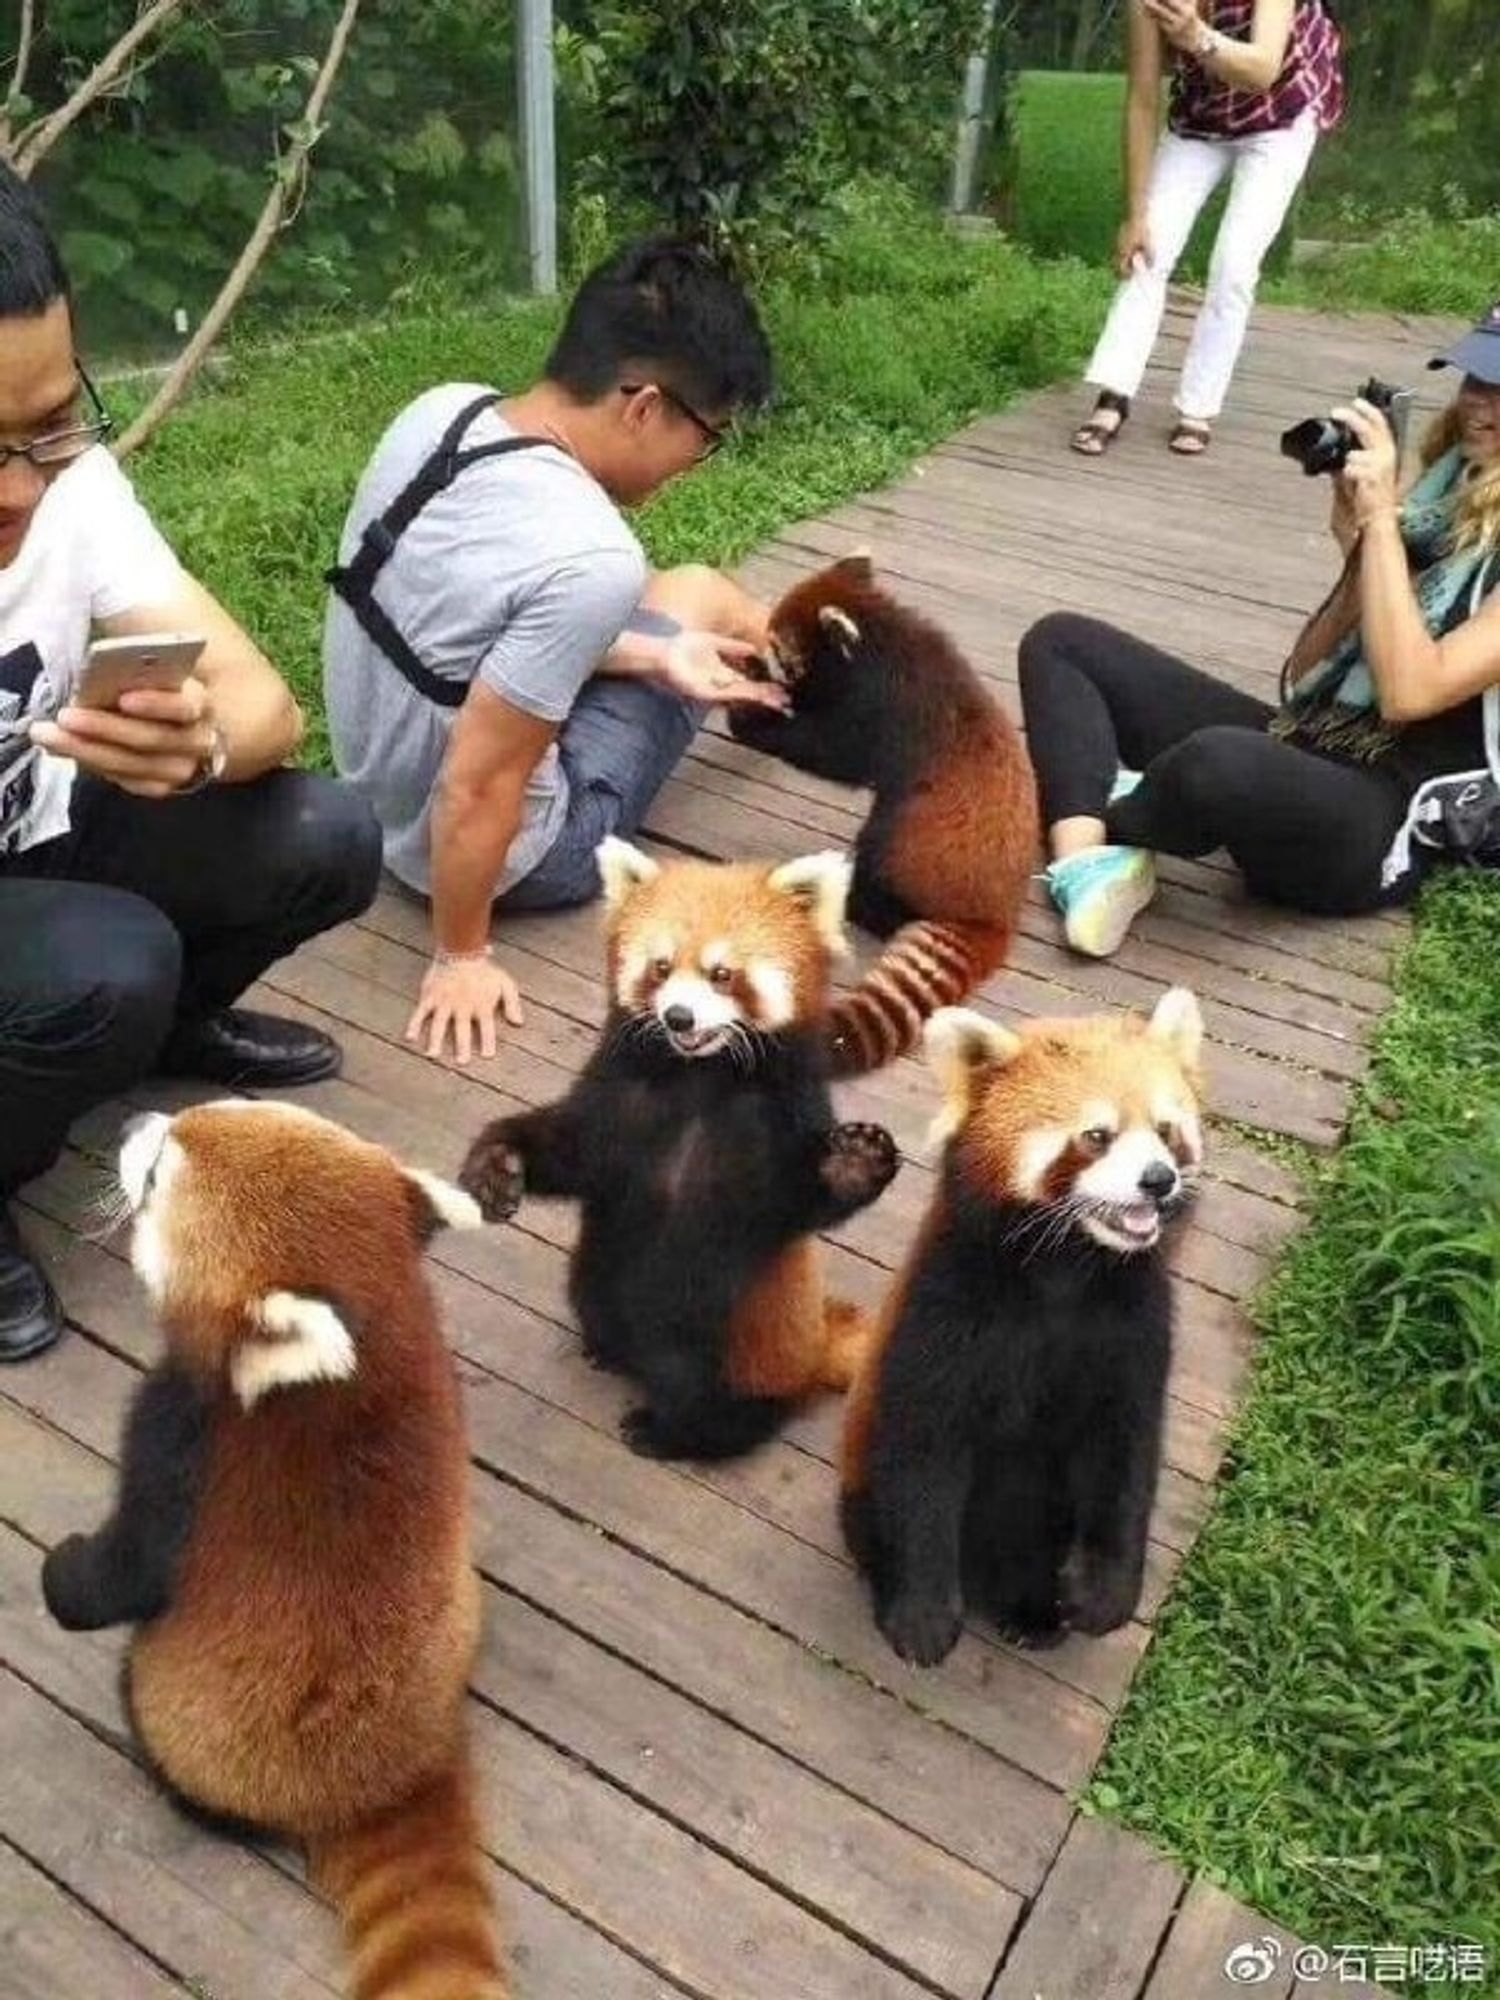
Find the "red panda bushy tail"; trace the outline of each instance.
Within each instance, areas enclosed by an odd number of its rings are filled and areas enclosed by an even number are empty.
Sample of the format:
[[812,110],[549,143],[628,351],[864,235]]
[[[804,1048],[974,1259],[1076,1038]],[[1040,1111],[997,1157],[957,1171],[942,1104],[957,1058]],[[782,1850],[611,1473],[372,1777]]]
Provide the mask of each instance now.
[[352,1964],[351,2000],[506,2000],[510,1990],[501,1965],[466,1767],[457,1762],[400,1803],[351,1830],[311,1842],[308,1857],[315,1882],[340,1911]]
[[847,1077],[868,1073],[915,1049],[924,1023],[937,1008],[958,1003],[1004,960],[1011,936],[1008,928],[956,921],[920,920],[900,928],[856,989],[835,1003],[830,1016],[834,1076]]

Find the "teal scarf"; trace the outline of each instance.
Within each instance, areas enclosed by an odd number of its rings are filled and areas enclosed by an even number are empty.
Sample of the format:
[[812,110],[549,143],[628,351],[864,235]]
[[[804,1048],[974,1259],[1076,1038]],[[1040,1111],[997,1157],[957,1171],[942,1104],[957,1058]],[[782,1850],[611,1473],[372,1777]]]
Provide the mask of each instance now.
[[[1420,613],[1427,630],[1435,638],[1443,635],[1463,618],[1488,553],[1478,546],[1455,550],[1452,539],[1466,461],[1457,445],[1433,463],[1411,489],[1401,509],[1401,527]],[[1365,762],[1382,756],[1398,738],[1399,727],[1382,719],[1358,627],[1288,691],[1283,706],[1270,725],[1272,733]]]

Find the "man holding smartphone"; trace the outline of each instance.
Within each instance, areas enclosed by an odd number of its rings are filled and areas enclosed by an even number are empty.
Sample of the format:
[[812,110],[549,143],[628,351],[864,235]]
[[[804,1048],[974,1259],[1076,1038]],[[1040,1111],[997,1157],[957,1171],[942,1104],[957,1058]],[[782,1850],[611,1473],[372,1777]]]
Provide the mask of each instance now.
[[[111,425],[76,358],[68,282],[42,212],[28,189],[0,163],[0,940],[0,1360],[17,1360],[51,1345],[63,1327],[56,1295],[16,1230],[10,1199],[55,1158],[75,1117],[153,1072],[275,1090],[333,1074],[339,1048],[316,1028],[234,1008],[243,990],[297,944],[365,908],[379,880],[380,834],[368,809],[348,787],[282,766],[301,738],[302,717],[285,683],[213,597],[183,571],[103,444]],[[109,697],[84,685],[91,643],[148,634],[183,634],[203,642],[190,667]]]

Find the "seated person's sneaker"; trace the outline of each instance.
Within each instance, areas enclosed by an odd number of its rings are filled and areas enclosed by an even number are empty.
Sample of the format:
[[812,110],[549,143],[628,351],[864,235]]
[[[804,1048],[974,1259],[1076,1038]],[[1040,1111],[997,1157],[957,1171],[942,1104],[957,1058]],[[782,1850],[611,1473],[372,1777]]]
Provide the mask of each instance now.
[[331,1037],[311,1025],[241,1009],[224,1009],[189,1022],[179,1023],[170,1036],[157,1062],[158,1074],[227,1084],[279,1088],[312,1083],[338,1074],[342,1063],[342,1050]]
[[1157,883],[1152,856],[1143,849],[1112,845],[1090,849],[1052,863],[1045,873],[1052,899],[1062,915],[1067,943],[1081,954],[1101,958],[1113,955],[1123,940],[1134,917],[1152,901]]
[[23,1244],[8,1208],[0,1203],[0,1362],[21,1360],[49,1348],[63,1332],[64,1321],[60,1304],[44,1271]]

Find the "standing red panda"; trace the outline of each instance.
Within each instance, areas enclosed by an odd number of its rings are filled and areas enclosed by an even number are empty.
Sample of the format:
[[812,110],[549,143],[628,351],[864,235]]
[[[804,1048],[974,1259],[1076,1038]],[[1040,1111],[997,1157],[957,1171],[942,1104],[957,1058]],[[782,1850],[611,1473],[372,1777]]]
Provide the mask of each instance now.
[[896,1173],[899,1156],[883,1128],[834,1123],[826,1077],[829,962],[840,948],[849,869],[843,856],[825,853],[775,867],[683,861],[664,866],[614,837],[598,850],[608,908],[607,947],[611,1007],[598,1045],[569,1095],[554,1106],[494,1121],[477,1137],[459,1178],[492,1220],[512,1214],[523,1192],[578,1199],[583,1223],[570,1268],[570,1292],[588,1354],[637,1381],[645,1400],[625,1417],[623,1435],[646,1456],[720,1458],[743,1452],[769,1436],[797,1400],[816,1387],[846,1387],[869,1327],[856,1310],[825,1298],[815,1235],[870,1203]]
[[314,1878],[342,1910],[357,2000],[502,2000],[507,1991],[494,1939],[462,1734],[462,1704],[478,1631],[478,1592],[467,1543],[467,1452],[458,1389],[419,1258],[437,1228],[480,1223],[470,1198],[306,1111],[272,1103],[229,1101],[133,1120],[121,1151],[120,1177],[135,1218],[131,1256],[161,1315],[167,1355],[140,1386],[127,1424],[117,1510],[98,1532],[59,1544],[42,1568],[47,1607],[70,1630],[137,1622],[127,1662],[127,1699],[135,1732],[156,1772],[186,1807],[305,1844]]
[[730,727],[736,739],[823,777],[872,788],[875,799],[856,843],[849,916],[891,945],[858,987],[833,1008],[834,1074],[862,1074],[916,1047],[924,1019],[938,1007],[959,1000],[1004,962],[1036,860],[1040,832],[1035,780],[1019,733],[948,636],[878,586],[868,557],[851,555],[795,585],[770,614],[771,671],[788,688],[794,705],[788,715],[747,708],[731,711]]
[[947,1101],[940,1127],[949,1137],[937,1190],[915,1247],[891,1294],[846,1408],[842,1477],[845,1538],[871,1585],[878,1623],[896,1652],[921,1665],[942,1660],[957,1639],[966,1605],[1023,1645],[1054,1644],[1069,1629],[1102,1634],[1129,1619],[1138,1602],[1157,1468],[1171,1340],[1171,1285],[1160,1250],[1164,1226],[1182,1207],[1201,1157],[1197,1072],[1202,1023],[1192,994],[1172,989],[1150,1019],[1097,1017],[1029,1022],[1018,1034],[965,1009],[940,1010],[924,1036]]

